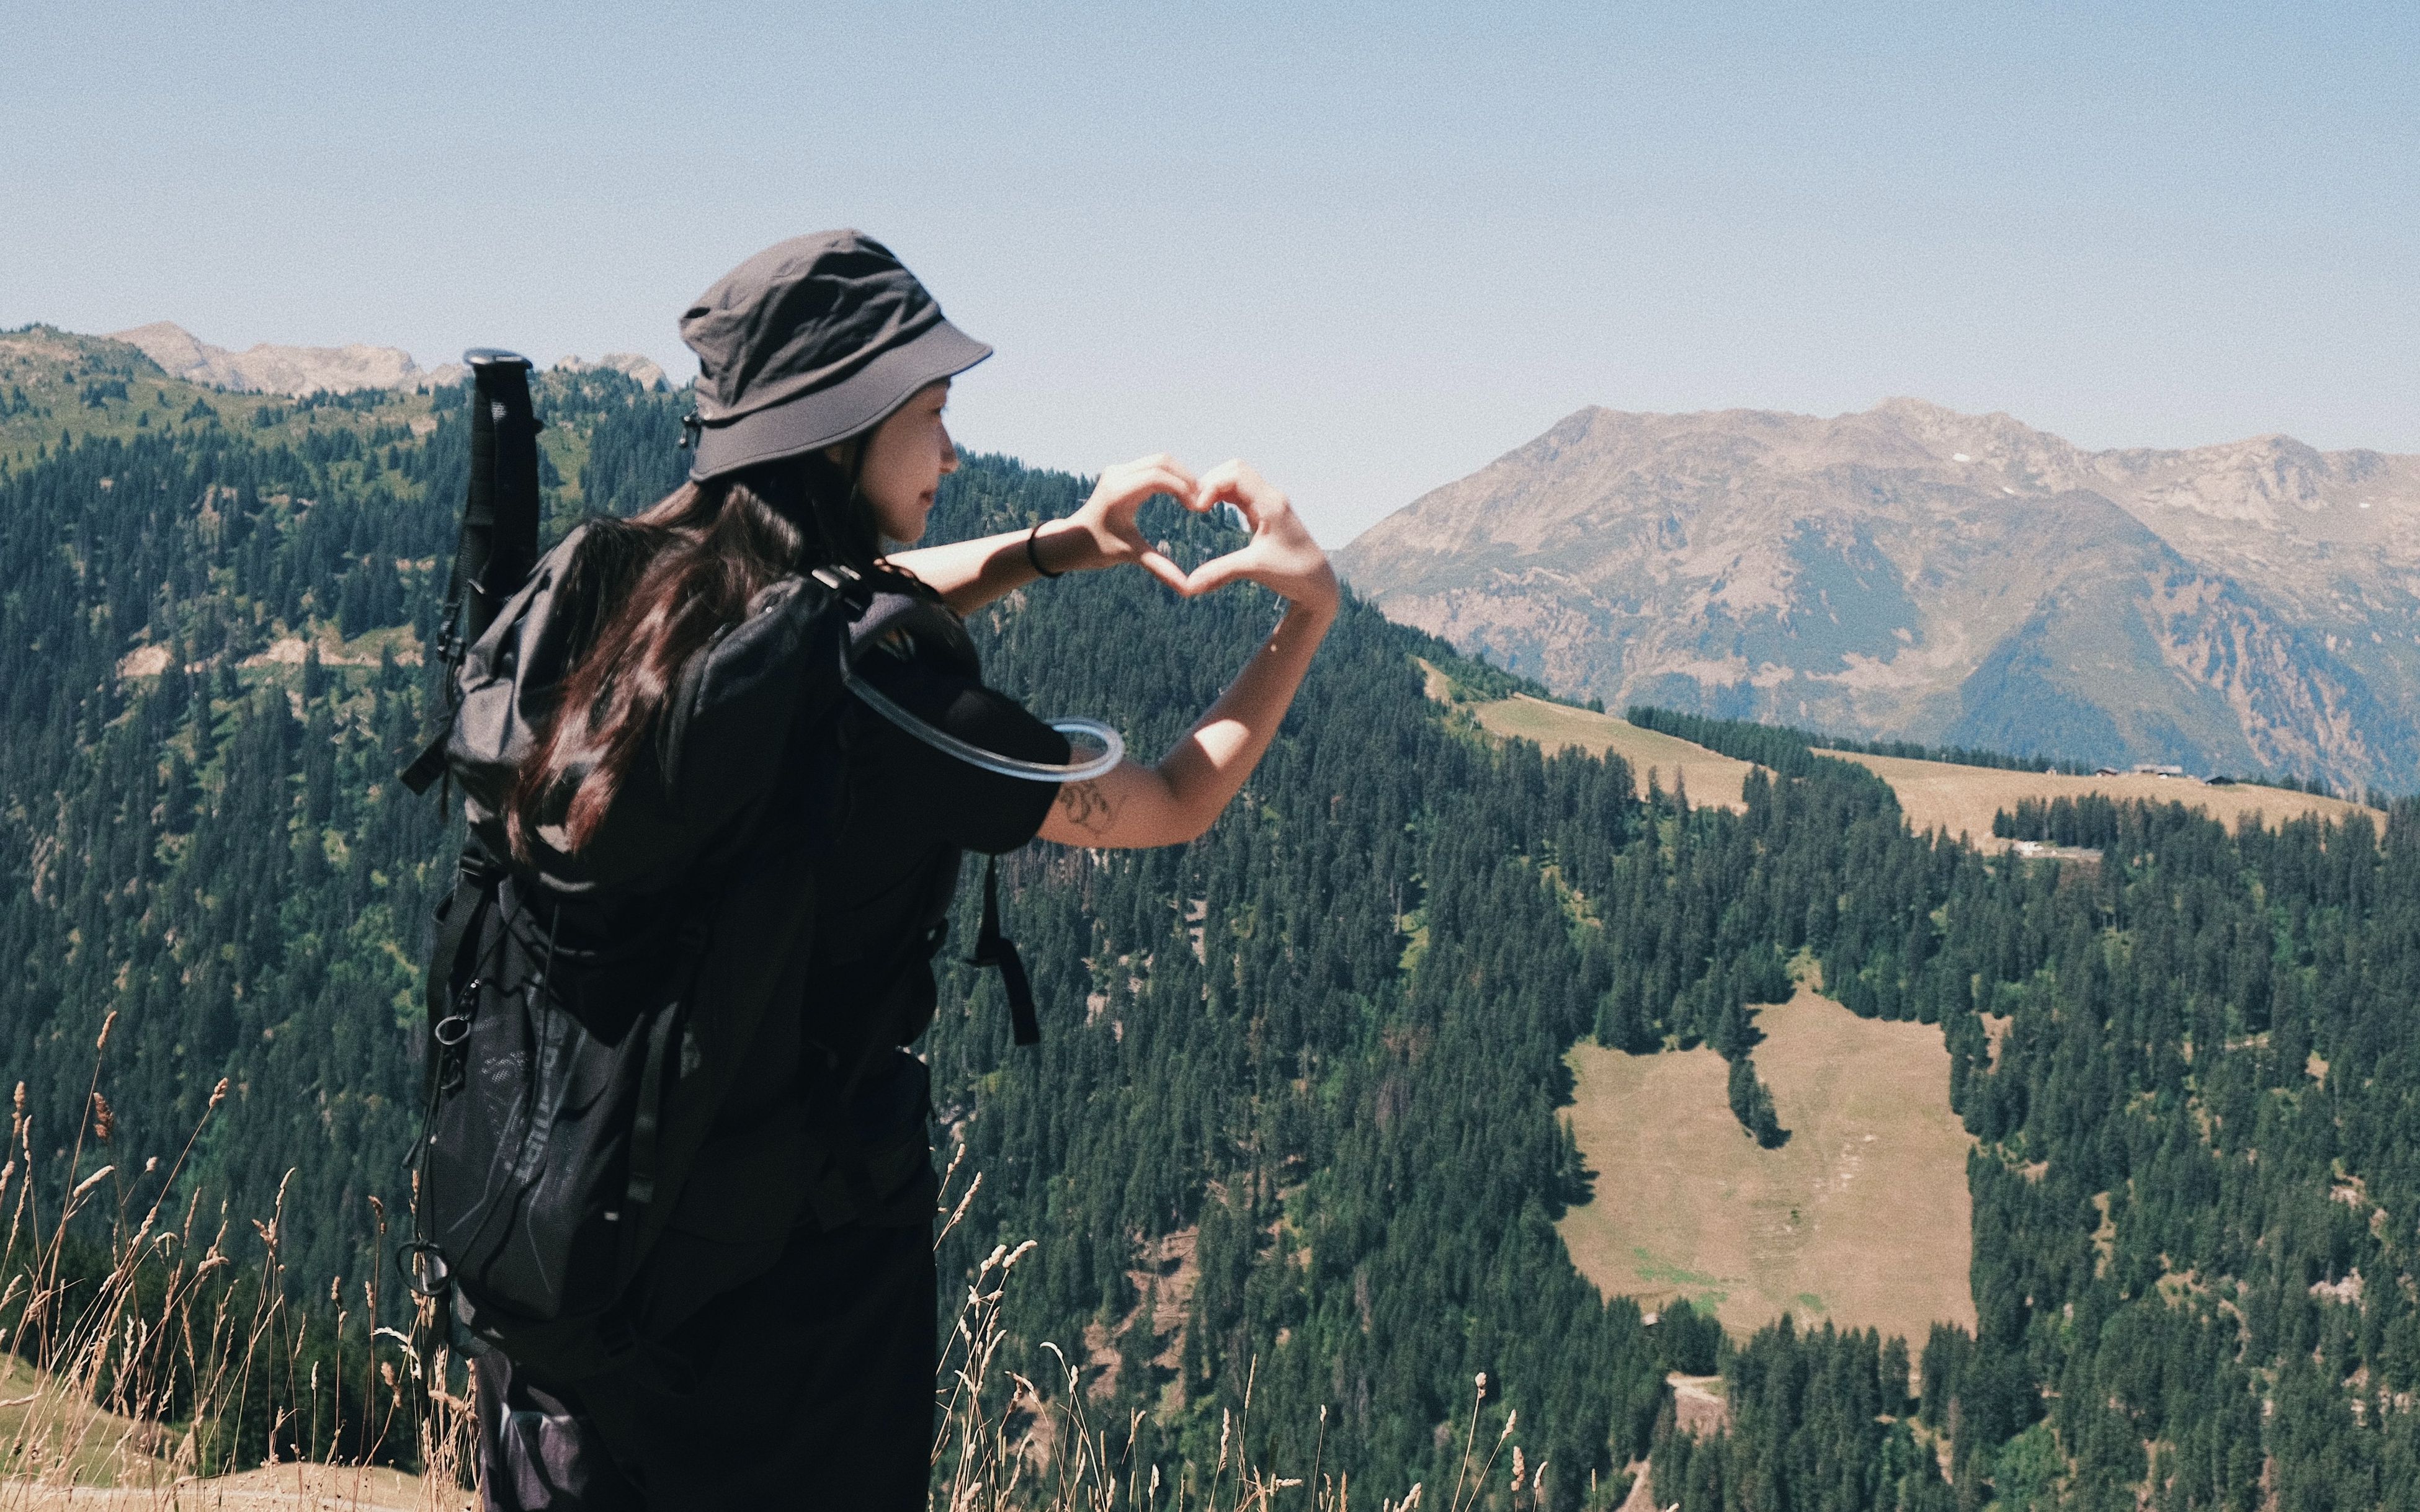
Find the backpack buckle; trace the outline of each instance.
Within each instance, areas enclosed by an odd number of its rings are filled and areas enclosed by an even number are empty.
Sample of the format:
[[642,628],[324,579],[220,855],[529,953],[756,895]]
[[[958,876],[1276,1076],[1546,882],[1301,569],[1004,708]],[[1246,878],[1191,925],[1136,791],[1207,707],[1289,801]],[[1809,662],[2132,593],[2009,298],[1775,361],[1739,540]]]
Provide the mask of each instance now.
[[829,592],[861,612],[871,604],[872,594],[861,576],[845,563],[828,563],[813,569],[809,576]]
[[450,1267],[439,1246],[429,1242],[411,1242],[399,1246],[396,1255],[397,1263],[405,1277],[407,1285],[415,1295],[427,1300],[437,1300],[443,1297],[450,1286],[451,1278]]

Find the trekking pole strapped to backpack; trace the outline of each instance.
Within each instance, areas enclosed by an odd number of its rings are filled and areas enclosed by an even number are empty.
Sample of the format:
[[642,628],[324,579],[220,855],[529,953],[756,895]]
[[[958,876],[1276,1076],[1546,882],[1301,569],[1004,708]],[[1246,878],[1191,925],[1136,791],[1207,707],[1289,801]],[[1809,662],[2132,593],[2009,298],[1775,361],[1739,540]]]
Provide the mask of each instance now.
[[[518,353],[480,347],[464,352],[474,384],[470,406],[470,466],[463,516],[435,648],[451,713],[456,673],[466,647],[489,628],[504,602],[525,579],[537,561],[540,509],[536,436],[544,425],[535,417],[528,380],[533,364]],[[444,720],[437,734],[400,776],[413,794],[422,794],[444,773]]]
[[[443,701],[433,736],[399,778],[409,791],[419,795],[446,773],[445,746],[459,694],[457,676],[465,649],[490,626],[503,604],[529,575],[537,559],[539,506],[536,435],[544,427],[535,415],[528,358],[498,348],[477,347],[463,353],[472,373],[468,471],[462,518],[433,650]],[[458,868],[456,891],[439,910],[438,962],[428,982],[433,1033],[423,1137],[415,1147],[413,1239],[398,1252],[409,1286],[422,1296],[447,1304],[451,1271],[431,1238],[428,1216],[427,1123],[441,1094],[458,1089],[462,1052],[461,1014],[447,1014],[442,999],[463,988],[449,978],[466,927],[473,942],[504,870],[474,842],[467,846]]]

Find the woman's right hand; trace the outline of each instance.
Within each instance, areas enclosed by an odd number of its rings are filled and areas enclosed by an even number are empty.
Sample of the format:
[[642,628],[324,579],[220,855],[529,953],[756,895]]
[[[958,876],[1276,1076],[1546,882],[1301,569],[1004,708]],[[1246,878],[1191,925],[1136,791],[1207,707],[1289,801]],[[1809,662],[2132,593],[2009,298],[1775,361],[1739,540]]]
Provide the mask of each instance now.
[[1260,649],[1188,733],[1152,767],[1130,759],[1100,779],[1063,786],[1039,833],[1047,840],[1080,847],[1123,848],[1184,843],[1202,834],[1233,797],[1267,748],[1337,611],[1341,591],[1326,557],[1279,490],[1240,460],[1212,470],[1199,480],[1196,508],[1234,503],[1249,522],[1252,539],[1239,549],[1203,563],[1184,579],[1182,591],[1190,597],[1244,579],[1280,594],[1291,606]]
[[1162,493],[1197,511],[1209,507],[1200,501],[1198,481],[1171,456],[1163,453],[1104,470],[1086,503],[1071,516],[1041,528],[1036,547],[1053,572],[1094,570],[1130,563],[1140,566],[1171,588],[1186,592],[1186,574],[1142,533],[1137,518],[1140,505]]
[[1332,615],[1338,605],[1340,589],[1326,554],[1295,514],[1285,495],[1267,482],[1249,464],[1236,459],[1213,468],[1199,479],[1196,508],[1208,509],[1223,501],[1235,504],[1250,527],[1251,540],[1237,549],[1199,565],[1186,579],[1182,592],[1193,597],[1237,580],[1250,580],[1306,609]]

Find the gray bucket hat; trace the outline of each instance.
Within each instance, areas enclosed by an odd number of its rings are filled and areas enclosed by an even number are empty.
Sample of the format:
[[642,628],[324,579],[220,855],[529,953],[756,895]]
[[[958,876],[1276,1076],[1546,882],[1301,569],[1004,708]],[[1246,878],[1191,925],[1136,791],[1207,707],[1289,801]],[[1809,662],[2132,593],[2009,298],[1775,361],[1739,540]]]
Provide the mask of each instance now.
[[993,351],[951,325],[931,295],[888,249],[859,231],[844,229],[786,239],[741,263],[695,300],[680,320],[681,337],[699,358],[691,480],[702,481],[746,467],[803,454],[860,433],[880,423],[921,388],[973,366]]

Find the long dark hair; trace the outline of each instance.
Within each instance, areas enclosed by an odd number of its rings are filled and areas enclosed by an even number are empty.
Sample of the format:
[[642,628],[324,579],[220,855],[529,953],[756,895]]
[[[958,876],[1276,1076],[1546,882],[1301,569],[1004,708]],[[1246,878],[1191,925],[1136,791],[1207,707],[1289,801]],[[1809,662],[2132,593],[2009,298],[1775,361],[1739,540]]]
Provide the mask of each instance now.
[[591,840],[646,748],[687,663],[721,628],[737,622],[754,595],[784,576],[832,561],[870,573],[881,544],[869,508],[856,488],[856,447],[842,463],[817,453],[683,486],[634,517],[592,519],[557,595],[584,621],[575,623],[569,669],[561,682],[553,714],[520,771],[504,817],[514,857],[532,864],[542,827],[561,826],[542,839],[559,853],[577,853]]

